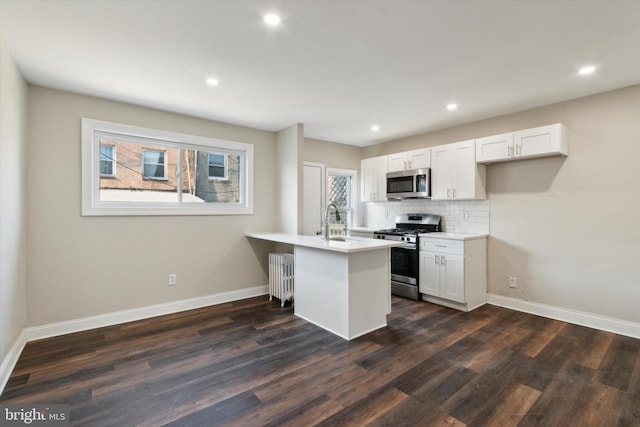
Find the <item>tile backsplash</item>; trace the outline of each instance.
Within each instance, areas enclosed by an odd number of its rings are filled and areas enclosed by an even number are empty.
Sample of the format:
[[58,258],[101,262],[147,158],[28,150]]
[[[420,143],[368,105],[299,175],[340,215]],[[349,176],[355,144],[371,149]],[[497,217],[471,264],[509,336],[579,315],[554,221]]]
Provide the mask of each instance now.
[[468,233],[489,234],[489,200],[453,201],[433,201],[426,199],[418,199],[410,200],[386,202],[370,202],[364,203],[363,221],[365,227],[377,229],[390,228],[395,227],[395,219],[398,214],[415,213],[428,213],[441,215],[441,230],[448,232]]

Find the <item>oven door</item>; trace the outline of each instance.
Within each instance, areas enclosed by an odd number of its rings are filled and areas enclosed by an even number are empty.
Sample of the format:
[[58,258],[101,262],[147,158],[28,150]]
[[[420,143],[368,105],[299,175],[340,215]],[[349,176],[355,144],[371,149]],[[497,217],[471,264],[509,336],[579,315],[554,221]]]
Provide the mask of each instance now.
[[418,258],[419,252],[417,251],[415,246],[411,247],[397,247],[391,248],[391,278],[392,282],[398,282],[414,286],[417,286],[418,268]]

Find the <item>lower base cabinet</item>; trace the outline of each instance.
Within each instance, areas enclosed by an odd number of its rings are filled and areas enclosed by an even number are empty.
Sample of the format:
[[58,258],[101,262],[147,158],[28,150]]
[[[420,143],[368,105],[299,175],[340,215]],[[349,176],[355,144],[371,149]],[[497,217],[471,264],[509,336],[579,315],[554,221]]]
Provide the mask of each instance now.
[[486,303],[486,237],[465,240],[441,238],[420,238],[419,267],[419,289],[423,300],[439,304],[464,311],[470,311]]

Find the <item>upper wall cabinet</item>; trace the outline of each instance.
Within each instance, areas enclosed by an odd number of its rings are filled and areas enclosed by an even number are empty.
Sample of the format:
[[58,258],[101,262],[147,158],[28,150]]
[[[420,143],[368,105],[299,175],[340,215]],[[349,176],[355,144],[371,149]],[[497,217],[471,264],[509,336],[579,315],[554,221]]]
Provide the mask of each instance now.
[[388,166],[387,165],[387,156],[381,156],[379,157],[364,159],[361,162],[361,201],[365,202],[370,201],[386,201],[386,175]]
[[568,144],[566,127],[561,124],[555,124],[509,133],[476,139],[476,161],[479,163],[487,163],[539,157],[556,156],[568,156]]
[[388,155],[388,171],[390,172],[414,169],[427,168],[431,167],[431,152],[430,148],[420,149]]
[[459,200],[486,199],[486,166],[477,164],[475,157],[475,139],[441,146],[432,147],[432,200]]

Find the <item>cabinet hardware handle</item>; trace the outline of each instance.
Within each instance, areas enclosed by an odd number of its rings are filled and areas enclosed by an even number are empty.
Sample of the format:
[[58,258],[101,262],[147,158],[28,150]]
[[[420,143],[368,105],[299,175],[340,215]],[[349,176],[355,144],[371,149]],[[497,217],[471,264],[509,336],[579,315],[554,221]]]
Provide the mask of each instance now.
[[454,187],[452,191],[453,197],[454,198],[456,198],[456,190]]
[[444,255],[440,257],[440,265],[446,265],[446,258]]
[[436,247],[441,247],[445,248],[448,246],[445,245],[435,244]]
[[522,149],[521,145],[516,145],[515,150],[516,148],[516,156],[520,156],[521,154]]
[[438,265],[440,261],[440,256],[436,255],[434,259],[435,259],[435,265]]
[[509,146],[508,149],[508,157],[513,157],[513,147]]
[[450,188],[447,188],[447,198],[451,197],[450,194]]

